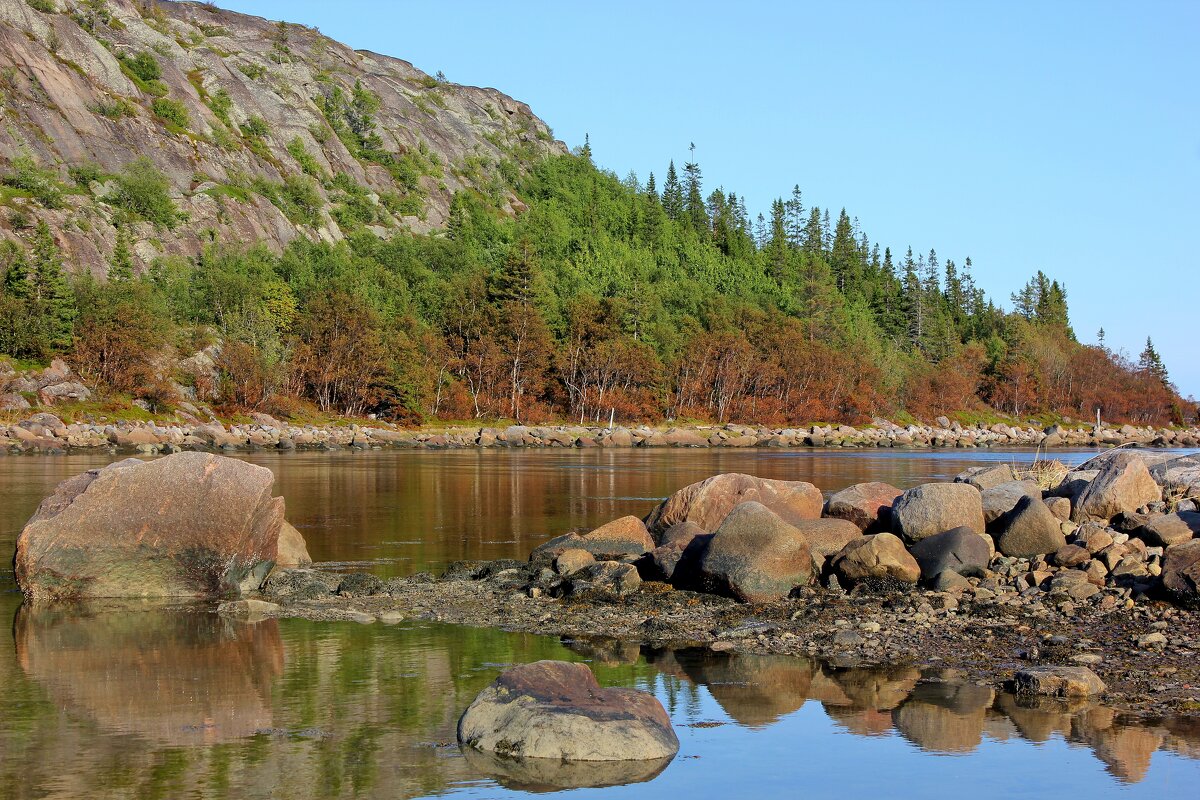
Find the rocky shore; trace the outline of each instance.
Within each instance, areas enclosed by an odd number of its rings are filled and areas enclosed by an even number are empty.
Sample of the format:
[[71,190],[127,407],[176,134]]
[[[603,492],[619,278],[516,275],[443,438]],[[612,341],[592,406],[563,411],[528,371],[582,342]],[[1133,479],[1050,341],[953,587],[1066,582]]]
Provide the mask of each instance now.
[[915,664],[961,671],[968,679],[1020,690],[1032,667],[1088,668],[1101,678],[1104,702],[1136,714],[1200,713],[1200,513],[1196,512],[1197,465],[1192,459],[1118,452],[1107,453],[1082,470],[1039,468],[1047,489],[1005,465],[968,470],[953,483],[926,484],[904,492],[878,483],[853,486],[826,499],[810,484],[724,474],[679,490],[645,518],[623,517],[591,532],[565,534],[537,547],[527,561],[459,562],[439,577],[423,574],[387,581],[365,573],[343,574],[306,569],[274,571],[257,595],[222,605],[223,613],[245,618],[282,617],[388,623],[421,619],[567,637],[638,642],[654,647],[702,646],[717,651],[814,656],[844,666]]
[[1147,447],[1183,448],[1200,446],[1200,427],[1166,428],[1068,423],[1051,425],[999,423],[964,425],[941,416],[931,424],[900,425],[881,418],[859,427],[826,424],[781,428],[733,424],[662,427],[640,426],[531,425],[435,427],[408,429],[376,420],[345,421],[325,426],[292,424],[262,413],[252,413],[241,423],[223,423],[201,401],[182,401],[173,415],[155,421],[105,420],[102,414],[84,414],[70,424],[54,413],[59,405],[92,401],[92,392],[63,360],[56,360],[48,368],[17,373],[7,362],[0,362],[0,454],[108,451],[115,453],[162,454],[187,450],[238,451],[269,449],[282,450],[528,448],[897,448],[901,449],[1023,447],[1043,449],[1136,445]]
[[733,424],[668,428],[632,427],[525,426],[406,429],[379,423],[324,426],[292,425],[261,414],[252,414],[253,422],[225,425],[215,419],[207,422],[75,422],[68,424],[52,413],[39,412],[0,427],[0,454],[56,454],[74,451],[137,454],[171,453],[186,450],[232,451],[273,450],[536,448],[893,448],[901,449],[1026,447],[1050,450],[1058,448],[1105,447],[1134,444],[1147,447],[1182,448],[1200,446],[1200,429],[1163,429],[1131,426],[1070,429],[1058,427],[1014,427],[1003,424],[967,427],[952,423],[944,427],[917,425],[899,426],[880,419],[872,427],[828,426],[776,429]]

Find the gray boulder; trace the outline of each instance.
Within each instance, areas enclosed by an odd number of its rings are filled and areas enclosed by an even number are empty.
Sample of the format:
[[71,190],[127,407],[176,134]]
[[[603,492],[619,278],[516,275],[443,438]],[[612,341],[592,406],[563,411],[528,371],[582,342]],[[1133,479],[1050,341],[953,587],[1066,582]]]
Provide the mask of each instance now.
[[743,602],[762,603],[786,597],[797,586],[807,584],[812,578],[812,558],[808,540],[803,533],[760,503],[744,502],[732,509],[708,543],[700,563],[701,580],[707,591],[730,595]]
[[1135,452],[1113,453],[1097,475],[1082,491],[1074,502],[1073,519],[1078,522],[1090,520],[1106,522],[1123,513],[1131,513],[1148,504],[1162,500],[1162,491],[1149,472],[1143,459]]
[[892,531],[909,541],[914,542],[959,527],[966,527],[981,533],[985,531],[985,525],[980,492],[972,486],[961,483],[928,483],[905,491],[896,501],[892,509]]
[[1021,498],[1014,509],[1003,517],[999,523],[1000,532],[996,540],[997,549],[1004,555],[1012,557],[1029,557],[1054,553],[1066,545],[1066,540],[1062,530],[1062,524],[1038,498],[1027,496]]
[[988,526],[992,526],[1005,515],[1011,512],[1023,497],[1036,497],[1040,499],[1041,493],[1037,484],[1031,481],[1011,481],[990,487],[982,492],[981,497],[985,522]]
[[945,571],[952,571],[964,576],[981,576],[990,563],[991,550],[983,535],[963,526],[919,541],[912,546],[911,553],[920,567],[922,577],[929,582]]

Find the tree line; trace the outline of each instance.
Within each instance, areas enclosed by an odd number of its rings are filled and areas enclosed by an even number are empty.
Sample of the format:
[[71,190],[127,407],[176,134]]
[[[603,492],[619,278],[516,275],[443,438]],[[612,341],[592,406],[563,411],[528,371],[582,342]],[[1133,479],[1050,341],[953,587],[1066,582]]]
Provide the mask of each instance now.
[[[374,414],[401,420],[509,418],[525,422],[689,419],[780,424],[997,411],[1019,417],[1047,413],[1151,423],[1181,422],[1196,409],[1178,396],[1151,341],[1136,361],[1099,343],[1081,344],[1070,326],[1066,287],[1039,271],[1011,297],[1010,311],[995,304],[975,285],[972,263],[906,249],[902,255],[871,241],[856,218],[808,204],[798,187],[752,219],[741,196],[718,189],[705,194],[699,164],[668,165],[660,191],[656,177],[620,179],[595,167],[587,145],[574,154],[545,159],[525,171],[498,169],[503,186],[456,194],[445,233],[381,238],[359,229],[338,245],[298,239],[278,254],[261,247],[209,246],[197,259],[162,258],[134,277],[130,224],[119,229],[106,281],[69,273],[45,222],[0,247],[0,353],[36,360],[69,353],[81,371],[109,389],[168,407],[179,399],[175,381],[207,380],[173,368],[164,353],[186,354],[219,343],[218,379],[195,389],[227,407],[297,415],[310,402],[326,413]],[[515,217],[500,210],[511,194],[525,206]]]

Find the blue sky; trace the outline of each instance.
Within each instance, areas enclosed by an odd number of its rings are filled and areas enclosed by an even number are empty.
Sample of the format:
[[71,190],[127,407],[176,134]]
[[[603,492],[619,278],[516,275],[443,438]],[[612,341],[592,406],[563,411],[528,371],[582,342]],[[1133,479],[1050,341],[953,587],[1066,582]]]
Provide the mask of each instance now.
[[756,3],[370,2],[366,0],[218,0],[226,8],[310,25],[354,47],[397,56],[457,83],[492,86],[528,103],[572,147],[590,135],[596,163],[619,174],[662,175],[669,159],[683,162],[693,141],[708,189],[721,186],[745,196],[753,214],[799,183],[806,202],[856,215],[871,239],[896,251],[937,249],[941,259],[972,257],[980,285],[1002,303],[1039,268],[1066,284],[1075,333],[1089,343],[1103,326],[1109,345],[1137,355],[1150,335],[1182,392],[1200,395],[1200,362],[1194,311],[1200,202],[1200,2],[886,2]]

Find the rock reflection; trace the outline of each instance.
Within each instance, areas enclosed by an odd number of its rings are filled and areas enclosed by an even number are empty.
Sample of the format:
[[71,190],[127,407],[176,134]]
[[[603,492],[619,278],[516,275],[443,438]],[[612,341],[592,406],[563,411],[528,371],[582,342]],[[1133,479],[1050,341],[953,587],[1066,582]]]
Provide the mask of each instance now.
[[599,788],[645,782],[657,777],[671,762],[673,758],[642,761],[572,762],[550,759],[516,759],[504,758],[472,748],[464,748],[462,752],[466,762],[470,768],[490,777],[506,788],[535,793],[551,792],[582,788]]
[[17,659],[24,673],[42,685],[58,707],[87,715],[110,732],[132,733],[162,745],[182,746],[235,740],[272,727],[271,688],[285,666],[278,625],[274,620],[247,626],[194,610],[110,604],[61,608],[22,607],[13,625]]

